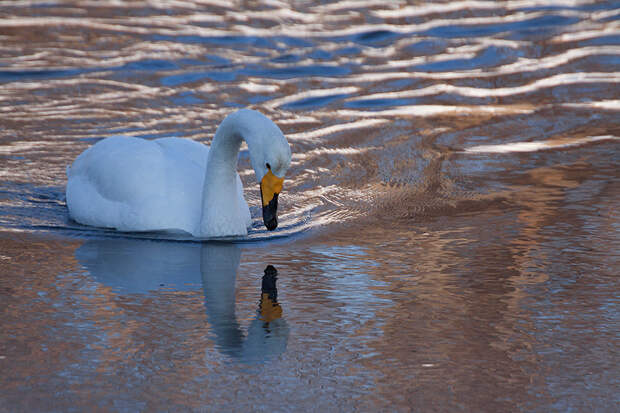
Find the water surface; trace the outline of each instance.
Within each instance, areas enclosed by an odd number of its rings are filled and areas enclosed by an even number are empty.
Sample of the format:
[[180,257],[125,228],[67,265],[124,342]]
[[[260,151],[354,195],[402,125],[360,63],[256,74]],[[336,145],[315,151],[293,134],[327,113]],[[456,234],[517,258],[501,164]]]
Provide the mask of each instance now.
[[[0,411],[82,411],[97,406],[100,410],[315,411],[615,411],[620,401],[619,310],[620,96],[620,8],[612,1],[523,1],[391,2],[371,1],[241,3],[228,6],[209,1],[114,2],[0,1],[0,370]],[[106,136],[124,134],[150,139],[174,135],[209,144],[220,120],[241,106],[261,110],[280,126],[292,146],[293,160],[280,200],[280,228],[269,234],[261,225],[258,188],[246,150],[240,153],[239,170],[255,222],[247,240],[241,243],[168,241],[155,234],[123,234],[82,226],[69,219],[64,198],[65,168],[84,149]]]

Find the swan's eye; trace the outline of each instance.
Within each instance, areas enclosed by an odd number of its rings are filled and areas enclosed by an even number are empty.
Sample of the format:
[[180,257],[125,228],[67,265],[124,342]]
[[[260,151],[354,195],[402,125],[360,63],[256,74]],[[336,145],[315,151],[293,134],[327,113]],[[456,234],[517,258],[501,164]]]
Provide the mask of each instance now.
[[266,167],[270,170],[271,170],[270,164],[268,163],[266,163]]

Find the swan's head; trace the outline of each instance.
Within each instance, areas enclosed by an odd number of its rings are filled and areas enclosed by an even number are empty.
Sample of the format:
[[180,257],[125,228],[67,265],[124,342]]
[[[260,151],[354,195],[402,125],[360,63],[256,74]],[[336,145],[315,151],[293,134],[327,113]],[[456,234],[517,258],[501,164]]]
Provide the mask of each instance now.
[[274,230],[277,226],[277,210],[278,196],[282,189],[285,174],[291,164],[291,149],[284,135],[278,126],[264,115],[257,111],[246,109],[242,109],[231,115],[237,117],[238,124],[243,130],[242,134],[248,145],[251,162],[260,188],[263,212],[263,221],[268,230]]

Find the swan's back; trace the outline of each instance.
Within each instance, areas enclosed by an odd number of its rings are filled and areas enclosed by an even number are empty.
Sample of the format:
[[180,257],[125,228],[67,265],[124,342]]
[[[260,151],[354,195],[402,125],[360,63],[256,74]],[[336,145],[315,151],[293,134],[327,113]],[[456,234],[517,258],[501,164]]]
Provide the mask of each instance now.
[[81,223],[94,226],[114,228],[123,231],[141,231],[180,230],[192,233],[200,217],[202,189],[209,147],[188,139],[166,138],[150,141],[137,138],[115,136],[100,141],[82,153],[68,170],[67,203],[72,218]]

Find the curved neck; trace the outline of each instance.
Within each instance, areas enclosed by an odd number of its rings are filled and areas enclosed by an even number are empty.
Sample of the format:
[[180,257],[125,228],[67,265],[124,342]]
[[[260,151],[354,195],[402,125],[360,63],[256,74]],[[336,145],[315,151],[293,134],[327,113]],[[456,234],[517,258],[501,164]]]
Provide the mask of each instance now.
[[[238,154],[242,141],[245,140],[251,148],[255,146],[255,139],[250,128],[250,123],[244,113],[237,112],[227,116],[217,129],[209,151],[203,187],[202,208],[200,223],[195,235],[206,237],[229,235],[246,235],[245,221],[239,219],[240,207],[238,198],[237,183],[237,162]],[[238,224],[237,232],[233,234],[227,233],[218,227],[218,223]]]
[[234,179],[237,165],[238,154],[243,138],[240,130],[233,124],[226,122],[229,119],[227,117],[224,122],[218,127],[210,148],[206,172],[206,179],[223,176],[225,171],[228,178]]
[[254,133],[252,133],[252,125],[256,128],[258,124],[257,114],[252,111],[246,110],[240,110],[226,117],[217,129],[212,142],[209,155],[207,169],[207,174],[210,170],[225,170],[231,172],[233,176],[236,170],[238,154],[242,141],[245,140],[251,152],[258,147]]

